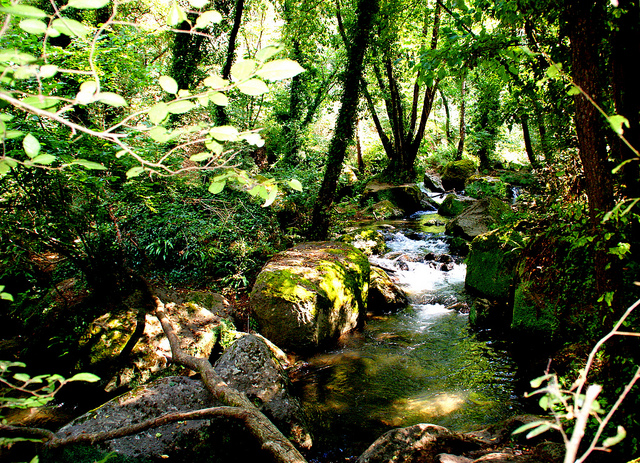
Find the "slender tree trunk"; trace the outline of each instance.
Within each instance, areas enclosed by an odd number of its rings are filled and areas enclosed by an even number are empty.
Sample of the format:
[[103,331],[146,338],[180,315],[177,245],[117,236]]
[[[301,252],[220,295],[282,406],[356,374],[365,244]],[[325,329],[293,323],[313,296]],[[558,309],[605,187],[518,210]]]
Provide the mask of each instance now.
[[[178,85],[179,89],[185,89],[189,90],[195,84],[196,70],[203,56],[203,48],[204,36],[187,33],[176,33],[173,44],[172,51],[173,57],[170,75],[174,78]],[[183,21],[178,27],[179,30],[187,31],[191,29],[191,25],[187,21]],[[193,22],[195,16],[191,13],[188,18]]]
[[528,116],[524,114],[521,118],[521,124],[525,146],[526,153],[531,165],[535,169],[539,169],[539,163],[534,152],[531,140],[528,122]]
[[342,104],[338,114],[335,130],[329,149],[323,179],[313,213],[311,229],[308,235],[313,239],[326,239],[329,227],[330,211],[334,200],[337,183],[345,156],[348,143],[353,137],[354,126],[360,91],[360,83],[362,76],[364,55],[370,39],[370,32],[374,16],[378,13],[379,5],[379,0],[359,0],[357,10],[357,23],[348,52],[347,68],[344,77]]
[[[233,27],[229,35],[225,64],[222,70],[222,79],[229,79],[233,63],[235,59],[235,52],[237,37],[242,21],[242,17],[244,10],[244,0],[237,0],[235,7],[234,22]],[[216,117],[218,125],[224,125],[228,123],[228,116],[223,106],[216,106]]]
[[461,79],[461,90],[460,95],[461,95],[459,127],[459,139],[456,156],[456,160],[461,160],[463,154],[466,135],[465,111],[466,107],[465,98],[466,79],[464,75]]
[[356,146],[357,160],[358,170],[360,174],[364,173],[365,167],[362,150],[361,142],[359,134],[359,121],[357,118],[356,123],[355,133],[356,141]]
[[452,143],[451,125],[450,114],[450,109],[446,98],[441,88],[439,91],[443,104],[445,111],[446,120],[445,125],[445,134],[448,145]]

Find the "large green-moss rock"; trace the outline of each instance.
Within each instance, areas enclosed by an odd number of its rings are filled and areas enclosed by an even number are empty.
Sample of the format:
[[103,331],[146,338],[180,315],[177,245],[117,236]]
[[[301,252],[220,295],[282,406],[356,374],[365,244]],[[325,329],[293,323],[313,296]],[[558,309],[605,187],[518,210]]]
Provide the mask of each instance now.
[[500,223],[503,215],[510,210],[509,206],[504,202],[494,197],[489,197],[477,201],[469,206],[460,214],[448,223],[446,227],[447,233],[455,237],[459,237],[470,240],[482,234],[486,233],[495,225]]
[[373,313],[379,314],[401,309],[407,307],[409,303],[405,292],[393,282],[389,275],[380,267],[371,266],[370,287],[368,301],[368,310]]
[[350,244],[360,250],[368,256],[375,255],[381,255],[390,251],[386,243],[384,235],[377,230],[370,228],[366,228],[364,229],[359,229],[346,233],[339,238],[340,241]]
[[535,287],[530,281],[520,281],[515,290],[513,305],[513,312],[511,326],[511,330],[512,334],[515,339],[534,339],[541,344],[549,343],[554,340],[559,323],[555,305],[552,298],[545,297],[545,294],[535,289]]
[[396,185],[372,181],[365,188],[362,201],[366,202],[371,198],[376,202],[389,201],[404,212],[404,215],[409,215],[422,210],[427,210],[433,208],[431,200],[420,188],[417,184],[412,183],[410,184]]
[[454,217],[458,215],[463,212],[465,208],[474,203],[475,201],[474,199],[456,195],[454,194],[449,194],[441,204],[438,209],[438,214],[447,217]]
[[514,283],[516,272],[516,267],[523,244],[523,237],[517,232],[497,229],[478,236],[471,241],[469,253],[466,259],[467,269],[465,284],[467,289],[473,294],[492,299],[508,300]]
[[261,333],[277,345],[286,349],[305,351],[329,343],[345,333],[357,327],[365,313],[369,284],[370,266],[367,257],[359,250],[349,244],[338,242],[309,242],[280,253],[268,262],[258,276],[250,297],[250,304]]
[[464,159],[463,160],[453,161],[444,166],[442,177],[442,184],[447,191],[455,189],[455,190],[460,191],[464,189],[467,179],[473,175],[476,171],[476,167],[472,160]]

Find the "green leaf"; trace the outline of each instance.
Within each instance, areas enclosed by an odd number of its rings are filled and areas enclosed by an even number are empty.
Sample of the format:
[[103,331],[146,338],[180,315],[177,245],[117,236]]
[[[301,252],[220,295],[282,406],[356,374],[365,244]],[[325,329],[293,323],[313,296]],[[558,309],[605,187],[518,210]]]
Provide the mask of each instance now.
[[213,181],[210,185],[208,189],[209,192],[213,194],[217,194],[221,192],[224,188],[226,184],[226,181],[222,180],[224,181],[217,182]]
[[32,96],[23,99],[22,102],[31,106],[35,107],[39,109],[49,109],[54,107],[58,104],[58,100],[54,98],[42,97],[36,96]]
[[213,157],[213,153],[206,151],[192,155],[189,159],[192,161],[197,162],[205,161]]
[[23,382],[28,382],[30,379],[30,375],[22,373],[18,373],[13,375],[13,378],[18,381]]
[[224,79],[223,79],[217,75],[211,75],[206,78],[203,80],[204,85],[213,89],[222,89],[229,85],[229,81]]
[[165,127],[159,126],[155,126],[157,127],[152,128],[148,133],[151,138],[158,143],[165,143],[169,141],[173,138],[172,133],[168,131]]
[[189,4],[193,7],[197,9],[202,8],[207,5],[210,1],[211,0],[189,0]]
[[98,9],[102,8],[108,4],[111,0],[70,0],[67,6],[79,9]]
[[78,373],[73,376],[67,380],[68,382],[75,381],[96,382],[100,380],[100,377],[96,376],[95,374],[87,373]]
[[630,126],[628,119],[621,115],[614,115],[606,117],[611,127],[618,135],[622,135],[624,130],[623,125],[629,128]]
[[277,198],[278,190],[277,185],[270,185],[265,187],[268,192],[265,202],[262,206],[263,207],[267,207],[271,205],[275,200]]
[[136,167],[134,167],[128,170],[126,174],[127,179],[139,176],[140,175],[144,172],[144,167],[140,166]]
[[261,62],[264,62],[283,50],[285,45],[279,44],[277,45],[271,45],[261,49],[255,54],[255,59]]
[[249,59],[237,61],[232,67],[231,70],[231,76],[236,82],[240,82],[248,79],[253,76],[255,72],[258,65],[256,61]]
[[536,428],[529,432],[526,436],[527,439],[529,439],[536,436],[541,434],[551,429],[552,425],[547,422],[545,422],[541,424]]
[[199,15],[196,21],[195,28],[200,29],[205,28],[212,24],[216,24],[221,22],[223,18],[221,14],[217,11],[210,10],[212,11],[206,11]]
[[182,114],[188,112],[196,106],[193,102],[186,100],[178,100],[180,101],[175,101],[167,105],[168,112],[172,114]]
[[31,162],[35,164],[48,165],[53,163],[56,159],[56,157],[50,154],[40,154],[31,160]]
[[246,133],[240,134],[240,138],[245,140],[248,143],[255,146],[260,147],[264,146],[265,142],[265,141],[259,133],[253,132],[248,132],[250,133]]
[[560,76],[562,67],[562,63],[554,63],[547,68],[546,73],[547,77],[551,78],[555,78]]
[[581,94],[581,92],[580,88],[576,86],[572,86],[567,92],[567,94],[571,96]]
[[47,29],[47,24],[46,24],[38,19],[24,19],[19,23],[19,27],[28,33],[36,35],[41,35],[45,33]]
[[83,24],[78,21],[64,17],[56,19],[52,22],[51,26],[62,34],[72,37],[78,36],[79,37],[84,37],[88,35],[89,31]]
[[159,124],[169,115],[168,107],[166,103],[161,102],[151,107],[148,111],[149,120],[155,125]]
[[224,147],[223,145],[211,139],[206,142],[205,141],[205,146],[211,151],[215,154],[218,155],[222,154]]
[[230,103],[226,95],[222,93],[218,92],[213,93],[209,95],[209,100],[218,106],[226,106]]
[[620,442],[625,438],[627,434],[625,429],[621,426],[617,426],[617,434],[604,440],[602,445],[605,447],[609,447],[619,443]]
[[2,49],[0,52],[0,62],[9,62],[19,64],[28,64],[36,61],[36,57],[33,56],[15,49]]
[[288,181],[288,183],[289,187],[297,191],[302,191],[303,189],[302,185],[300,181],[296,179],[292,179]]
[[44,18],[48,17],[48,14],[42,10],[32,6],[21,4],[13,5],[0,8],[0,12],[18,16],[21,16],[35,18]]
[[279,59],[266,63],[256,72],[257,76],[265,79],[274,81],[277,80],[281,80],[293,77],[305,71],[296,61],[288,59]]
[[39,77],[43,79],[53,77],[58,71],[59,67],[56,65],[43,65],[42,67],[41,65],[39,72],[38,71]]
[[105,166],[99,163],[82,159],[78,159],[73,161],[71,164],[74,165],[79,165],[91,170],[106,170]]
[[237,141],[239,133],[235,127],[231,126],[220,126],[218,127],[214,127],[208,132],[211,136],[219,141]]
[[128,106],[127,102],[123,97],[115,93],[111,92],[102,92],[98,94],[97,93],[96,97],[98,101],[107,104],[111,106],[118,107]]
[[31,134],[27,134],[23,140],[22,145],[23,143],[23,148],[25,152],[29,158],[33,158],[37,156],[41,149],[41,145],[37,139]]
[[178,4],[175,0],[173,1],[166,19],[169,26],[177,26],[183,22],[188,20],[186,14]]
[[237,86],[238,90],[244,94],[251,96],[258,96],[263,94],[269,92],[268,86],[261,80],[253,78],[255,79],[250,79],[241,83]]
[[539,388],[542,384],[544,382],[552,378],[553,378],[554,375],[550,374],[546,374],[546,375],[541,376],[534,379],[530,382],[531,387],[535,389]]
[[162,89],[168,93],[173,94],[177,94],[178,90],[178,85],[174,78],[164,75],[159,78],[159,83]]
[[9,301],[13,302],[14,300],[13,296],[9,293],[5,292],[1,292],[0,295],[0,299]]

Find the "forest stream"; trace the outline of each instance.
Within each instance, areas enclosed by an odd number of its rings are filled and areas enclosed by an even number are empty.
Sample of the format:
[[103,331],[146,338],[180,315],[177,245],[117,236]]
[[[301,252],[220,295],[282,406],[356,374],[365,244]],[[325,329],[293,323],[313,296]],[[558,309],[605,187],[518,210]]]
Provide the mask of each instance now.
[[299,395],[312,417],[310,425],[315,438],[316,453],[310,460],[318,462],[348,461],[361,453],[378,437],[391,428],[407,426],[421,422],[441,425],[456,431],[467,431],[497,422],[520,412],[523,406],[521,393],[516,392],[516,365],[504,344],[488,339],[470,328],[468,314],[448,307],[465,305],[468,300],[464,288],[466,267],[461,258],[450,255],[443,227],[433,227],[433,213],[419,213],[406,220],[375,223],[376,228],[384,233],[390,252],[381,257],[370,257],[371,264],[383,267],[407,294],[411,305],[400,312],[369,318],[363,330],[344,339],[339,348],[319,354],[307,359],[308,364],[295,383]]

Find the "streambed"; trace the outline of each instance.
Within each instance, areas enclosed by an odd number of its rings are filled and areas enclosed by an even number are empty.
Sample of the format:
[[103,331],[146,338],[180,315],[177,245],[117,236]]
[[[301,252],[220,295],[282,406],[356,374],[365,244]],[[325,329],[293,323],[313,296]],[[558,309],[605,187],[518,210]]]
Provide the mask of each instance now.
[[522,411],[522,399],[516,388],[516,365],[505,346],[469,329],[468,315],[447,307],[462,306],[468,301],[464,286],[466,268],[462,260],[451,255],[443,230],[434,229],[430,214],[419,214],[408,220],[376,224],[385,235],[391,252],[384,256],[371,258],[371,264],[390,270],[391,277],[406,291],[411,305],[401,312],[369,318],[363,330],[344,339],[340,348],[318,354],[307,359],[308,364],[295,383],[297,392],[312,417],[310,425],[314,436],[316,452],[310,460],[324,463],[350,460],[361,453],[378,437],[389,429],[423,422],[441,425],[457,431],[468,431],[499,421]]

